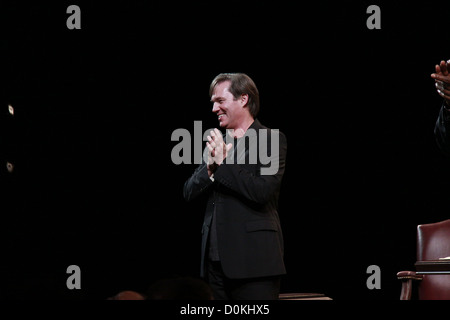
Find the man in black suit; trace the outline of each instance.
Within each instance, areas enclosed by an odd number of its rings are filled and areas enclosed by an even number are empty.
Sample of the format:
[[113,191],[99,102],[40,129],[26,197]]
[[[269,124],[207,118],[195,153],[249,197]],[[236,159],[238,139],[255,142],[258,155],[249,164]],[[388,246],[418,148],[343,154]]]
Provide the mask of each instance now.
[[435,81],[435,85],[437,89],[438,94],[444,99],[436,124],[435,129],[435,134],[437,143],[440,149],[446,154],[450,156],[450,59],[446,62],[441,60],[440,64],[435,66],[436,72],[430,75]]
[[259,93],[252,79],[244,74],[219,74],[210,84],[210,94],[213,105],[212,111],[217,114],[220,127],[227,130],[224,135],[217,129],[212,130],[207,138],[204,160],[184,185],[184,197],[188,201],[206,193],[208,198],[202,231],[202,243],[201,276],[205,277],[212,288],[215,299],[278,299],[281,276],[286,273],[283,258],[283,237],[277,209],[280,187],[285,168],[286,151],[287,147],[285,136],[281,132],[264,127],[256,118],[259,110]]

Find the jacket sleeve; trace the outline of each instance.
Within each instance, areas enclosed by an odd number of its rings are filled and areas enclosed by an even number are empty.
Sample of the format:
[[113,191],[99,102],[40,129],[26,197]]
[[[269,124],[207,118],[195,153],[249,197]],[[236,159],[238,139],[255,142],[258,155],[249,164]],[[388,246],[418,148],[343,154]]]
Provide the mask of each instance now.
[[[272,166],[279,167],[275,174],[260,174],[256,175],[246,170],[240,164],[223,164],[219,166],[214,174],[214,180],[251,201],[259,204],[263,204],[270,200],[274,194],[280,187],[285,168],[287,145],[285,136],[280,131],[279,138],[279,154],[272,153],[273,155],[269,157],[268,163]],[[268,165],[263,165],[262,168],[266,167]]]
[[450,112],[444,109],[444,105],[442,105],[435,127],[434,132],[437,144],[441,151],[448,156],[450,156]]
[[183,196],[186,201],[190,201],[194,199],[208,189],[214,183],[209,177],[206,163],[201,163],[197,168],[189,179],[185,182],[183,190]]

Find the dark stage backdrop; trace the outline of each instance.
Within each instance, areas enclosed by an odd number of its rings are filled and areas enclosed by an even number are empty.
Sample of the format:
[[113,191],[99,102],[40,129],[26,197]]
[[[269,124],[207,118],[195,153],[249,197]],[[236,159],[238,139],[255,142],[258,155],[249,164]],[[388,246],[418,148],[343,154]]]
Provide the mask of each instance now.
[[[69,30],[66,26],[68,1],[55,4],[4,2],[0,3],[1,25],[1,146],[2,224],[1,296],[14,299],[104,299],[124,289],[143,291],[157,279],[177,275],[199,277],[200,232],[204,207],[204,198],[187,204],[182,197],[183,184],[197,166],[193,164],[174,165],[170,151],[179,142],[170,140],[173,131],[182,127],[194,134],[194,121],[202,121],[203,130],[217,126],[208,94],[209,82],[220,72],[245,72],[255,80],[261,95],[260,122],[287,134],[288,156],[279,209],[285,240],[285,257],[288,273],[281,284],[283,292],[321,292],[334,299],[399,299],[400,287],[396,272],[414,268],[416,225],[450,218],[450,159],[444,158],[435,144],[433,129],[441,103],[430,76],[439,60],[449,59],[449,7],[436,2],[348,1],[318,1],[296,4],[229,1],[215,6],[206,1],[158,4],[147,1],[96,4],[78,1],[81,12],[81,29]],[[366,25],[368,5],[375,4],[381,8],[381,30],[369,30]],[[68,290],[66,268],[72,264],[81,267],[81,290]],[[381,289],[367,289],[368,266],[377,264],[381,271]],[[6,162],[14,164],[13,172],[7,171]],[[14,115],[9,114],[8,105],[14,106]]]

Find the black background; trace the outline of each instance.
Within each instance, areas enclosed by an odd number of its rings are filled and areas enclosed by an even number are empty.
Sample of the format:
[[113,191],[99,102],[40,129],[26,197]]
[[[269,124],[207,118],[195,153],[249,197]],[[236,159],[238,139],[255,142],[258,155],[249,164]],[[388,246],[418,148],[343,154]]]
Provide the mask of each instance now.
[[[416,225],[449,218],[450,163],[437,148],[432,131],[442,102],[430,76],[439,60],[448,59],[449,8],[440,2],[320,1],[301,3],[228,1],[224,3],[127,1],[122,3],[61,2],[57,4],[1,2],[1,25],[1,186],[2,297],[10,299],[105,299],[124,289],[143,291],[157,279],[174,275],[199,276],[200,228],[205,204],[202,199],[187,204],[182,197],[183,184],[195,168],[194,164],[173,165],[170,151],[179,142],[170,140],[172,132],[179,127],[194,131],[194,121],[203,121],[203,131],[218,125],[208,95],[209,82],[220,72],[244,72],[253,78],[259,89],[261,101],[260,121],[267,126],[280,129],[288,138],[288,155],[279,208],[285,241],[285,257],[288,273],[281,284],[284,292],[321,292],[334,299],[399,299],[400,285],[395,272],[414,269]],[[66,289],[66,268],[74,263],[82,269],[81,290]],[[373,3],[381,7],[381,30],[368,30],[366,8]],[[68,30],[66,8],[73,3],[81,8],[81,30]],[[366,285],[368,265],[381,267],[381,290],[369,290]],[[15,165],[13,173],[6,171],[6,160]],[[8,103],[14,107],[14,117],[8,113]]]

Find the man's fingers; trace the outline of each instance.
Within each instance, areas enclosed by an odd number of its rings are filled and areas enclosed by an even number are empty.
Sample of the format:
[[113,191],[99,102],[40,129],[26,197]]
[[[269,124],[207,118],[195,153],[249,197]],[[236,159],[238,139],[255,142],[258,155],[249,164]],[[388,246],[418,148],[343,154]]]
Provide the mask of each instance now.
[[216,141],[212,138],[214,137],[208,136],[207,135],[207,140],[208,140],[210,145],[211,145],[212,148],[215,148],[217,146],[216,143]]
[[[221,133],[217,128],[216,128],[212,130],[211,129],[210,134],[207,138],[208,142],[206,144],[210,153],[211,157],[213,158],[212,161],[219,164],[223,161],[222,157],[225,156],[226,158],[226,153],[231,147],[225,144]],[[231,145],[233,144],[228,144]]]
[[442,89],[438,89],[437,91],[440,96],[446,99],[450,99],[450,90],[444,89],[440,90]]
[[212,131],[213,133],[215,138],[214,139],[218,144],[222,142],[223,142],[223,140],[222,133],[216,128]]
[[450,72],[450,60],[446,61],[442,60],[439,64],[435,65],[435,73],[432,73],[431,76],[434,80],[435,79],[448,82],[450,83],[450,76],[449,78]]
[[437,93],[444,99],[450,103],[450,90],[446,89],[437,89]]
[[233,145],[232,143],[226,144],[224,142],[223,146],[223,150],[227,158],[228,155],[228,152],[232,149]]
[[438,74],[435,73],[431,74],[431,77],[436,80],[438,80],[449,83],[450,82],[450,78],[449,76],[445,76],[441,74]]
[[447,67],[447,63],[445,61],[441,61],[440,66],[440,70],[443,75],[446,76],[450,73],[449,72]]
[[435,87],[440,90],[442,91],[443,90],[450,90],[450,83],[448,83],[443,81],[435,80]]
[[438,80],[436,81],[435,82],[435,86],[438,90],[442,90],[446,89],[444,87],[444,82]]
[[212,157],[215,157],[215,147],[214,147],[209,143],[207,141],[206,145],[208,149],[209,153]]
[[214,146],[212,147],[218,147],[222,145],[224,143],[222,135],[220,131],[216,128],[215,129],[210,131],[212,142],[210,143]]

